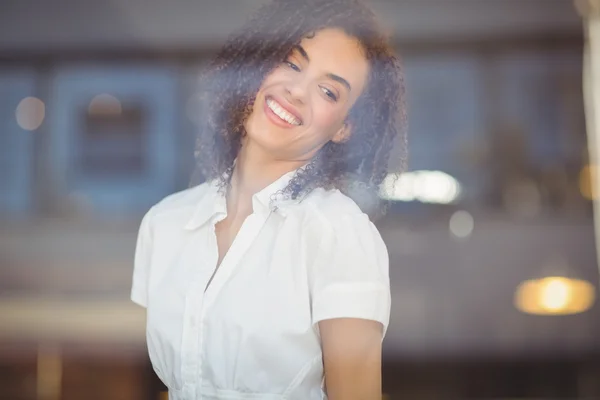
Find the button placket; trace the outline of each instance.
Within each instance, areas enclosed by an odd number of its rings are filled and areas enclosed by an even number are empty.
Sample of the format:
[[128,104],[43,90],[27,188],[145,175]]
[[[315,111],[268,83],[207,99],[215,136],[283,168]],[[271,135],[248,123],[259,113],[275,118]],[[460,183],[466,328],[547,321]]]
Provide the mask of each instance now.
[[199,308],[197,302],[197,297],[194,293],[190,293],[186,298],[186,302],[184,320],[183,338],[182,339],[183,346],[181,355],[182,359],[182,374],[184,387],[190,386],[195,386],[195,382],[199,372],[198,352],[198,325],[196,321],[197,318],[195,314]]
[[[206,315],[206,306],[207,292],[208,288],[204,285],[208,284],[204,282],[203,287],[198,286],[198,290],[193,292],[197,300],[194,307],[194,317],[196,317],[194,322],[195,332],[194,339],[195,348],[190,352],[190,356],[194,358],[197,362],[196,368],[197,368],[195,389],[197,392],[201,390],[203,379],[202,372],[203,356],[204,334],[204,319]],[[214,224],[210,232],[210,248],[212,253],[211,262],[215,269],[211,274],[216,274],[217,264],[219,256],[218,251],[218,247]],[[211,282],[208,287],[214,286],[214,276]],[[223,219],[225,216],[221,215],[215,223]]]
[[[202,378],[201,374],[202,356],[201,352],[202,340],[202,321],[203,315],[204,287],[204,275],[198,271],[191,281],[186,296],[181,358],[182,360],[182,374],[186,398],[193,399],[201,383]],[[193,259],[198,260],[198,257],[206,257],[205,251],[204,254],[194,254]],[[215,249],[213,257],[219,257]],[[206,236],[199,240],[207,240]],[[216,246],[209,246],[212,248]]]

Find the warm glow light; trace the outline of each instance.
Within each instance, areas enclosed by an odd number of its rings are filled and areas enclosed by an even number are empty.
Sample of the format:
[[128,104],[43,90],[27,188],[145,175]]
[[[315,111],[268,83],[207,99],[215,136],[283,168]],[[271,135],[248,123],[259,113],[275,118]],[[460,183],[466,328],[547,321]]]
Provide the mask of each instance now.
[[555,315],[574,314],[583,312],[587,310],[593,305],[595,298],[595,289],[593,285],[586,281],[557,276],[553,276],[537,280],[529,280],[520,284],[515,294],[515,305],[520,311],[531,314],[548,315]]
[[570,288],[569,281],[563,278],[555,278],[550,280],[546,280],[539,286],[540,294],[540,304],[549,311],[559,311],[567,306],[573,294]]
[[25,97],[18,105],[15,112],[16,119],[18,124],[22,129],[32,131],[37,129],[42,123],[45,117],[45,106],[42,100],[35,97]]
[[40,399],[57,400],[61,398],[62,366],[61,350],[56,346],[48,345],[41,345],[38,352],[37,369],[37,398]]
[[105,94],[100,94],[94,97],[90,102],[88,109],[88,114],[112,115],[116,115],[121,114],[122,110],[121,102],[115,97],[109,94],[103,93]]
[[585,165],[582,169],[579,175],[579,186],[582,196],[589,200],[593,200],[597,195],[597,191],[594,187],[595,176],[597,177],[597,166]]
[[414,171],[401,174],[390,174],[385,178],[380,191],[380,197],[386,200],[401,201],[419,201],[425,203],[447,204],[455,202],[458,198],[460,194],[460,185],[456,179],[449,175],[441,171],[427,171]]

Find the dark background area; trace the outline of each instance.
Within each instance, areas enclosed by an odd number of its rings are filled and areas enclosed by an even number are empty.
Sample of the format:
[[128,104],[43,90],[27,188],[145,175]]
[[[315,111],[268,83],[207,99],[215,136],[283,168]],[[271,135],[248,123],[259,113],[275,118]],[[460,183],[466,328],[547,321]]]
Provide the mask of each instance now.
[[[585,282],[595,295],[599,283],[592,209],[593,197],[582,92],[584,38],[582,20],[571,0],[372,0],[373,7],[391,33],[405,66],[409,122],[409,170],[394,186],[381,193],[392,202],[388,214],[376,222],[389,249],[393,307],[390,327],[384,343],[384,391],[388,399],[600,399],[600,324],[595,299],[577,313],[560,316],[560,293],[549,297],[558,307],[545,315],[525,314],[516,299],[521,283],[557,275]],[[0,399],[157,399],[166,396],[147,359],[144,338],[144,311],[128,301],[136,234],[141,216],[153,204],[170,193],[186,188],[190,179],[198,101],[197,78],[212,54],[263,0],[227,1],[178,0],[174,1],[7,0],[0,3]],[[588,292],[573,290],[568,301],[583,300]]]

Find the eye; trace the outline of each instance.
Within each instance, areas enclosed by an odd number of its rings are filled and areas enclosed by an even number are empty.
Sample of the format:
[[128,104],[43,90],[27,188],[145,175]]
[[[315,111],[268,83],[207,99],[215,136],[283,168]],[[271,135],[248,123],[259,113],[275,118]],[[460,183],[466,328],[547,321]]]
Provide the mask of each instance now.
[[297,65],[292,62],[288,60],[284,61],[284,63],[292,69],[298,72],[300,71],[300,69]]
[[337,96],[330,90],[324,87],[320,87],[324,94],[334,101],[337,101]]

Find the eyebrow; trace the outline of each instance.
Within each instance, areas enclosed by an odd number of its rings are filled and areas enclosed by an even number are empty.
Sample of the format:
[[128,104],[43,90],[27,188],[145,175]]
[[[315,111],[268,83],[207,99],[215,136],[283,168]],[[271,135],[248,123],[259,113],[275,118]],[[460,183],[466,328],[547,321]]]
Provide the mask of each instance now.
[[[351,86],[347,80],[335,74],[331,73],[327,73],[326,75],[328,78],[340,83],[341,84],[345,86],[350,92],[351,90]],[[301,45],[295,45],[293,48],[298,51],[303,58],[308,62],[310,62],[310,59],[307,53]]]
[[348,81],[341,77],[337,75],[330,73],[328,73],[327,76],[329,78],[340,83],[345,86],[348,90],[349,91],[351,91],[351,87]]
[[308,62],[310,62],[310,59],[308,55],[304,49],[301,45],[295,45],[293,48],[299,52],[304,59]]

